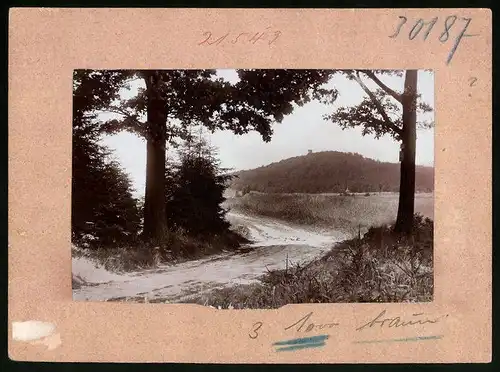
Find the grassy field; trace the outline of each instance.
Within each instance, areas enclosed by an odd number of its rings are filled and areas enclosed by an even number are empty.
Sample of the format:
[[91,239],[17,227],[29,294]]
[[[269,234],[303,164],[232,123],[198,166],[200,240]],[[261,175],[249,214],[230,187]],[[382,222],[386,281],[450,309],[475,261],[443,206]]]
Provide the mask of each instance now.
[[[241,197],[228,198],[225,205],[231,210],[271,217],[295,223],[333,229],[343,230],[351,233],[356,232],[360,226],[363,232],[370,227],[393,223],[397,217],[398,193],[375,193],[368,195],[362,194],[350,195],[328,194],[268,194],[252,192]],[[434,200],[433,194],[417,194],[415,200],[415,212],[433,220]]]

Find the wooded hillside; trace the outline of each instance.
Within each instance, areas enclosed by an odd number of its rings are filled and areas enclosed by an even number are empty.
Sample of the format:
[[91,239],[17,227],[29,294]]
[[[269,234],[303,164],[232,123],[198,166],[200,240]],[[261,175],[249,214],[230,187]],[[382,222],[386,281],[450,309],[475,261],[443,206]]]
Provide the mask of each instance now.
[[[367,158],[355,153],[347,153],[332,151],[325,151],[286,159],[269,165],[236,173],[237,177],[232,181],[231,188],[242,191],[255,191],[273,193],[314,193],[343,192],[347,189],[351,192],[369,192],[388,191],[395,192],[399,191],[400,173],[400,164],[383,162]],[[434,167],[416,166],[416,192],[430,192],[434,190]]]

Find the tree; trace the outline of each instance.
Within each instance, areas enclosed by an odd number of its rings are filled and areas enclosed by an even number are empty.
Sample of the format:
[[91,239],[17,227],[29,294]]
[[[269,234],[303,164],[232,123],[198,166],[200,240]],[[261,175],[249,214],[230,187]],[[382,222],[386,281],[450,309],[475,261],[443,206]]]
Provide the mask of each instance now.
[[165,211],[165,153],[167,144],[175,145],[177,139],[186,139],[189,135],[188,127],[192,125],[203,125],[212,131],[220,129],[232,130],[235,134],[243,134],[255,130],[260,133],[265,141],[269,141],[272,134],[271,123],[281,122],[285,116],[293,111],[293,104],[302,105],[312,99],[320,99],[331,103],[336,97],[336,90],[323,87],[333,72],[328,70],[238,70],[239,83],[233,84],[216,77],[216,70],[142,70],[132,72],[133,77],[144,80],[146,88],[139,91],[138,96],[126,101],[114,102],[106,107],[107,111],[118,113],[122,117],[106,122],[103,128],[110,133],[122,130],[131,131],[145,138],[147,145],[146,188],[144,207],[144,238],[161,241],[166,228]]
[[96,244],[100,246],[108,246],[130,240],[131,236],[136,236],[140,223],[139,212],[135,200],[132,196],[132,189],[130,180],[116,162],[112,161],[109,150],[98,143],[100,134],[93,122],[95,116],[90,111],[95,107],[108,103],[113,97],[113,90],[118,77],[112,74],[106,74],[87,75],[76,72],[74,82],[73,124],[72,179],[72,232],[74,241]]
[[132,195],[132,189],[130,180],[116,162],[110,160],[106,148],[95,143],[78,133],[74,135],[73,150],[72,183],[72,233],[75,241],[84,241],[86,237],[92,237],[93,243],[102,246],[111,246],[120,243],[128,242],[136,236],[140,226],[140,217],[136,202]]
[[181,161],[176,166],[167,168],[167,178],[169,184],[166,190],[167,207],[166,214],[170,226],[182,229],[190,235],[196,237],[222,234],[228,231],[230,225],[225,219],[226,210],[221,205],[225,200],[224,193],[232,176],[227,174],[227,170],[220,168],[219,162],[216,158],[216,149],[208,145],[204,139],[200,138],[192,142],[188,141],[181,150]]
[[[377,138],[383,135],[388,134],[401,142],[401,155],[399,201],[398,212],[395,227],[396,232],[408,234],[412,232],[414,209],[415,183],[415,167],[417,116],[417,111],[426,112],[431,112],[432,108],[424,102],[420,101],[417,91],[418,70],[399,71],[393,70],[347,70],[343,72],[348,78],[357,82],[366,94],[362,102],[354,107],[342,107],[334,113],[325,117],[339,124],[342,128],[355,127],[359,126],[363,128],[363,135],[372,134]],[[386,85],[377,75],[390,75],[403,76],[405,76],[404,85],[404,91],[400,93]],[[370,90],[364,82],[362,76],[366,77],[380,88],[374,92]],[[433,123],[421,122],[420,127],[429,128]]]

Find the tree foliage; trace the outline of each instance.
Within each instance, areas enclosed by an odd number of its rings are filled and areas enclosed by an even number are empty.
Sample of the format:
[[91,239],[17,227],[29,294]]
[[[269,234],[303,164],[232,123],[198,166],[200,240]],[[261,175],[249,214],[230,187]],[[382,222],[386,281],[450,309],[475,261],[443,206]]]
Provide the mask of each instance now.
[[167,184],[166,193],[167,206],[166,210],[169,226],[180,229],[193,236],[220,234],[228,231],[230,225],[225,219],[226,210],[221,205],[225,201],[224,193],[232,176],[226,174],[225,170],[220,168],[214,148],[210,147],[203,138],[187,143],[181,150],[180,163],[168,166],[166,172]]
[[[272,134],[272,123],[282,121],[284,117],[292,112],[294,104],[301,106],[313,99],[331,102],[337,97],[336,89],[325,87],[332,74],[332,70],[238,70],[239,81],[234,84],[216,76],[216,70],[161,70],[155,71],[161,82],[159,86],[167,119],[166,127],[167,139],[170,144],[177,144],[176,139],[189,139],[189,127],[202,125],[212,131],[219,130],[229,130],[240,136],[252,130],[259,132],[265,141],[269,141]],[[147,107],[146,89],[140,89],[137,96],[128,100],[116,101],[105,110],[118,114],[120,118],[107,121],[104,127],[110,133],[126,130],[148,138],[148,124],[145,119]],[[131,74],[136,78],[145,78],[145,71],[135,71]]]
[[109,246],[127,242],[135,237],[140,227],[140,216],[136,201],[132,196],[132,186],[127,174],[122,170],[117,162],[112,160],[110,151],[99,143],[100,135],[99,127],[95,125],[95,116],[92,110],[107,104],[115,97],[118,88],[126,77],[108,73],[84,74],[76,72],[74,82],[73,126],[72,179],[72,226],[73,240],[82,243],[87,243],[91,246]]
[[132,186],[128,177],[116,162],[110,159],[110,154],[105,147],[98,144],[92,136],[86,135],[76,128],[73,139],[72,204],[72,230],[74,239],[80,241],[90,237],[94,244],[101,246],[108,246],[128,242],[134,239],[140,226],[140,217],[136,202],[132,195]]
[[[373,135],[376,139],[384,135],[389,135],[399,141],[402,139],[403,124],[402,119],[402,96],[403,92],[398,92],[385,84],[381,79],[382,76],[392,76],[403,77],[404,70],[345,70],[340,72],[350,80],[356,81],[365,93],[363,99],[359,104],[352,106],[345,106],[338,108],[335,112],[325,115],[324,118],[337,124],[343,129],[361,127],[362,129],[362,135]],[[421,95],[418,95],[417,108],[417,113],[420,114],[434,111],[430,105],[421,99]],[[434,125],[432,121],[421,121],[417,123],[420,129],[430,128]],[[378,89],[371,91],[365,82],[370,81],[377,85]]]

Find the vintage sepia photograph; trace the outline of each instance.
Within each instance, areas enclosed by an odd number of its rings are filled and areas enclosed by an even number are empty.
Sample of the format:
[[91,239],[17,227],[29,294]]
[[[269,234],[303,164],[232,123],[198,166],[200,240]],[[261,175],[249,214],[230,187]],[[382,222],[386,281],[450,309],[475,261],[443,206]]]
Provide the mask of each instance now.
[[434,288],[433,244],[434,214],[434,72],[430,70],[209,69],[171,70],[75,70],[73,77],[71,239],[73,300],[80,301],[109,301],[151,303],[191,303],[222,309],[271,309],[297,303],[400,303],[433,301]]

